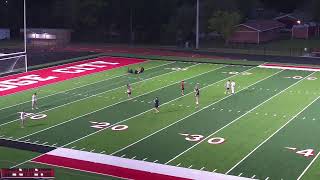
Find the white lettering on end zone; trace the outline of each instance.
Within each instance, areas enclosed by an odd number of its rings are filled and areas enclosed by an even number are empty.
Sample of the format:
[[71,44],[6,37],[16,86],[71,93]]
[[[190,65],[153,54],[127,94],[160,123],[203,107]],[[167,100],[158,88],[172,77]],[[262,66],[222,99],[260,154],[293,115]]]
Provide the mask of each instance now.
[[3,81],[0,81],[0,91],[4,91],[16,88],[20,86],[25,86],[38,83],[38,82],[43,81],[47,81],[52,80],[58,78],[54,76],[42,77],[38,75],[32,74],[30,75],[28,75],[20,77],[15,79],[11,79]]
[[104,68],[108,65],[117,65],[121,63],[114,62],[96,61],[92,62],[90,62],[82,64],[72,66],[59,69],[53,70],[52,72],[64,73],[71,74],[75,74],[82,73],[86,71],[96,70],[94,69],[99,68]]

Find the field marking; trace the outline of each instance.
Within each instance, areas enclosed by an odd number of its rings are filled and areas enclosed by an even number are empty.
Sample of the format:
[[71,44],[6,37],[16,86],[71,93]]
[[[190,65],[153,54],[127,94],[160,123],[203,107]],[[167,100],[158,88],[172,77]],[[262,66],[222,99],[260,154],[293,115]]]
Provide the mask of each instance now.
[[[130,101],[133,99],[128,99],[121,101],[107,106],[82,115],[70,119],[49,127],[32,133],[16,139],[20,140],[33,135],[53,128],[64,124],[80,118],[97,112],[108,108],[124,102]],[[180,82],[176,82],[167,85],[145,93],[140,95],[133,98],[135,100],[140,97],[157,91],[162,89],[173,85],[178,83]],[[213,72],[222,68],[226,67],[227,66],[223,66],[221,67],[204,72],[200,74],[198,74],[189,78],[185,79],[186,80],[194,78],[208,73]],[[120,123],[125,121],[121,121],[119,122],[114,124],[105,129],[107,129],[119,124]],[[102,129],[98,131],[95,132],[99,132],[104,129]],[[154,108],[150,109],[147,111],[153,110],[153,109]],[[136,116],[138,116],[137,115],[130,117],[132,118]],[[178,98],[174,99],[174,100],[178,99]],[[165,104],[164,102],[163,106]],[[144,113],[148,111],[143,112]],[[138,114],[139,115],[142,113]],[[66,146],[61,146],[64,147]],[[180,98],[182,97],[178,97]]]
[[[201,109],[179,120],[174,122],[175,123],[170,124],[167,126],[158,130],[153,133],[148,135],[143,138],[118,150],[110,154],[111,155],[113,155],[130,147],[142,141],[167,128],[168,128],[173,125],[201,111],[207,108],[208,107],[213,105],[233,95],[229,95]],[[220,82],[233,77],[235,76],[239,76],[242,74],[237,74],[233,75],[224,79],[218,81],[210,85],[204,87],[201,89],[204,89],[214,85]],[[266,79],[283,71],[280,71],[276,73],[269,76],[264,79]],[[249,69],[243,72],[249,71],[254,69],[255,68],[251,68]],[[245,88],[239,91],[235,93],[237,93],[248,88]],[[165,105],[171,102],[169,100],[169,102],[162,104]],[[191,92],[185,95],[186,96],[190,94],[194,92]],[[130,120],[130,118],[125,120],[122,122]],[[183,97],[178,97],[180,98],[174,99],[177,100]],[[249,87],[255,84],[255,83],[249,86]],[[263,78],[261,81],[264,80]],[[257,83],[260,81],[256,82]]]
[[[221,99],[214,102],[192,113],[187,116],[184,117],[179,120],[172,123],[165,127],[158,130],[153,133],[148,135],[133,143],[128,145],[127,146],[120,149],[110,154],[111,155],[113,155],[122,151],[144,140],[160,132],[161,131],[166,129],[180,122],[193,115],[198,113],[219,102],[227,98],[232,96],[231,94],[227,96],[226,96]],[[246,88],[241,89],[240,91],[236,92],[236,94],[248,88],[249,87],[254,85],[262,81],[282,72],[283,71],[279,71],[269,76],[254,83],[250,85]],[[235,76],[242,76],[238,74],[237,74],[235,75],[234,75],[224,79],[223,80],[231,78]],[[252,69],[248,69],[247,71],[254,69],[255,68],[250,68]],[[219,82],[218,80],[217,84]],[[246,72],[245,70],[244,72]]]
[[[77,100],[71,102],[52,108],[42,111],[41,111],[37,113],[41,113],[49,111],[72,104],[80,101],[95,97],[100,95],[106,93],[117,90],[118,89],[122,88],[125,86],[121,86],[119,87],[105,91],[100,93],[94,94],[94,95],[83,98],[81,98]],[[175,73],[178,71],[174,71],[166,73],[160,75],[145,79],[146,80],[139,81],[131,84],[131,85],[141,83],[145,81],[148,81],[152,79],[156,78],[173,73]],[[6,125],[20,120],[21,119],[18,119],[11,121],[1,124],[0,123],[0,127]],[[192,65],[194,66],[190,66],[189,68],[195,66],[197,65]]]
[[[128,75],[127,74],[123,74],[121,75],[115,76],[95,82],[87,84],[73,88],[66,90],[57,92],[55,91],[56,93],[41,97],[38,98],[38,100],[52,96],[59,94],[61,94],[74,90],[88,86],[98,83],[100,83],[104,81],[106,81],[117,78],[124,76]],[[10,108],[16,106],[27,103],[30,103],[31,101],[32,100],[23,102],[13,105],[6,107],[0,108],[0,111],[4,109]],[[168,63],[161,65],[156,66],[146,70],[146,71],[149,70],[163,66],[175,63],[175,62],[171,63]],[[64,81],[51,84],[47,84],[50,85],[56,85],[63,82],[70,80],[72,79],[69,79]],[[104,73],[108,71],[103,71],[98,73],[92,74],[91,75],[96,75],[100,73]],[[82,79],[80,78],[91,76],[89,75],[87,76],[72,78],[76,80],[77,78]],[[144,61],[146,62],[142,62],[142,63],[146,63],[151,61]],[[117,68],[113,69],[115,70],[119,69]],[[126,66],[122,66],[125,67],[127,67]],[[41,86],[44,87],[46,86]],[[37,89],[39,88],[34,88]],[[128,66],[130,65],[126,65]],[[32,90],[31,88],[30,90]]]
[[[168,161],[166,164],[171,162],[192,149],[203,142],[206,141],[214,135],[232,124],[240,119],[249,113],[253,111],[267,102],[286,91],[288,89],[292,87],[297,84],[303,80],[308,77],[307,75],[305,78],[301,79],[284,89],[278,93],[277,93],[263,102],[256,106],[252,109],[248,111],[242,115],[232,121],[216,131],[211,134],[197,143],[192,146]],[[312,75],[313,74],[312,72],[309,76]],[[281,70],[280,72],[282,72]]]
[[[102,129],[95,132],[89,134],[73,141],[66,144],[60,147],[64,147],[81,140],[98,133],[107,129],[109,129],[119,124],[127,121],[134,118],[146,113],[153,110],[153,108],[138,114],[130,117],[121,121],[118,122],[112,125],[107,128]],[[177,100],[184,97],[185,96],[181,96],[179,97],[162,104],[163,105],[165,105]],[[221,80],[219,81],[218,81],[212,84],[213,85],[221,81],[223,81]],[[186,95],[193,93],[195,92],[191,92]],[[202,89],[206,88],[207,87],[203,87]],[[225,79],[222,80],[224,80],[227,79],[226,77]],[[223,68],[222,66],[221,68]],[[251,69],[253,69],[252,67]],[[231,77],[227,77],[229,78]],[[173,84],[175,84],[174,82]]]
[[292,121],[299,115],[304,111],[311,105],[320,98],[320,96],[319,96],[310,103],[294,116],[287,122],[276,131],[270,136],[266,139],[260,144],[255,148],[248,154],[235,165],[230,169],[225,173],[227,174],[229,173],[235,168],[242,162],[252,154],[265,143],[270,139],[282,129],[288,124]]
[[297,179],[298,180],[300,180],[309,169],[312,165],[318,158],[320,155],[320,151],[316,156],[309,164],[300,175]]
[[[115,76],[95,82],[87,84],[73,88],[66,90],[57,92],[55,91],[56,93],[45,96],[38,98],[38,100],[42,99],[59,94],[63,94],[63,93],[67,94],[67,92],[71,91],[88,86],[110,80],[124,76],[128,75],[127,74],[123,74],[121,75]],[[0,111],[6,109],[23,104],[32,102],[31,101],[31,100],[23,102],[17,104],[6,107],[0,108]],[[146,71],[163,66],[175,63],[175,62],[171,63],[168,63],[161,65],[156,66],[146,70]],[[56,85],[63,82],[70,80],[72,79],[69,79],[64,81],[51,84],[47,84],[50,85]],[[87,76],[84,76],[80,77],[72,78],[74,79],[86,77],[89,77]],[[105,71],[104,71],[100,73],[107,72]],[[147,61],[145,62],[149,62],[151,61]],[[96,74],[92,74],[90,75],[94,75]],[[75,95],[77,94],[73,94],[71,95]],[[125,67],[127,67],[126,66],[122,66]],[[48,90],[43,90],[46,91]],[[126,65],[128,66],[130,65]],[[44,87],[43,85],[42,87]]]

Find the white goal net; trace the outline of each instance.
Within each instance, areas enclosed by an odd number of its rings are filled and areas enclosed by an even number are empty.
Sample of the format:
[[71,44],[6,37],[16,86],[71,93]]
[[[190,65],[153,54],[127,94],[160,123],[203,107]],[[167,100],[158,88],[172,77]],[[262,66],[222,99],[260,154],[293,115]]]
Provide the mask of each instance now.
[[24,72],[26,72],[27,69],[25,68],[27,67],[26,60],[26,55],[18,55],[20,56],[15,56],[11,57],[1,58],[1,55],[0,58],[0,75],[7,75],[15,73]]

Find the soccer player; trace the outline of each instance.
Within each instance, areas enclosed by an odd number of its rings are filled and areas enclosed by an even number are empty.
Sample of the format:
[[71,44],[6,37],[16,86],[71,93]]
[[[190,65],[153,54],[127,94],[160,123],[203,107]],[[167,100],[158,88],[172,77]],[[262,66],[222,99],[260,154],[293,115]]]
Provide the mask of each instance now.
[[132,90],[130,84],[128,82],[127,86],[127,90],[128,98],[131,98]]
[[225,85],[226,90],[225,93],[225,94],[229,94],[230,92],[230,88],[231,82],[232,81],[228,80]]
[[32,110],[37,109],[38,109],[37,102],[37,95],[35,92],[32,96]]
[[25,128],[24,127],[26,116],[24,109],[20,114],[21,126],[21,128]]
[[185,86],[183,79],[181,82],[181,92],[182,96],[184,96],[184,92]]
[[235,94],[235,89],[236,83],[233,81],[232,80],[230,84],[231,88],[231,94]]
[[159,114],[159,100],[157,96],[154,101],[154,108],[157,114],[158,112]]
[[199,100],[200,92],[199,83],[196,84],[198,85],[196,85],[194,90],[195,94],[196,102],[197,108],[199,104]]

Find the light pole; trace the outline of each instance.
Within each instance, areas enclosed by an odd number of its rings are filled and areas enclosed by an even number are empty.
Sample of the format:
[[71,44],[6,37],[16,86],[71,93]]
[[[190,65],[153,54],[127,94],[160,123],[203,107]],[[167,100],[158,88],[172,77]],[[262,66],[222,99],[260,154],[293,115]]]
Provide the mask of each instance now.
[[197,0],[196,11],[196,49],[199,49],[199,0]]

